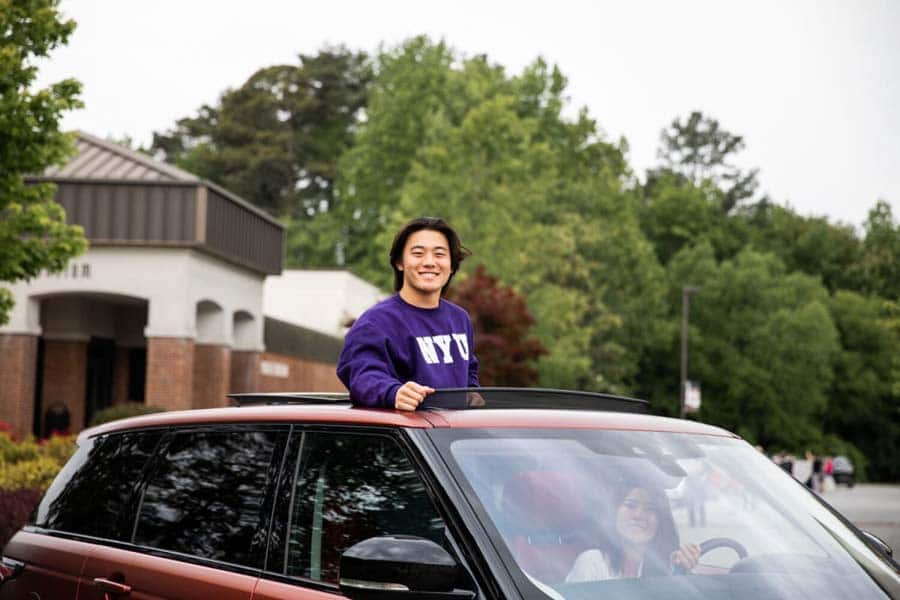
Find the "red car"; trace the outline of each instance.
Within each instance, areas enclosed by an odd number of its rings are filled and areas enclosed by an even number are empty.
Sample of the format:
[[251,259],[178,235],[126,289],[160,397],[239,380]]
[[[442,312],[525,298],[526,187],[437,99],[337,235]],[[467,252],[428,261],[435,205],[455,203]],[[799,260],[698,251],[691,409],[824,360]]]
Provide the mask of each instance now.
[[642,401],[590,393],[484,388],[476,390],[443,390],[430,397],[425,408],[412,413],[351,407],[346,397],[314,394],[241,396],[237,407],[156,414],[109,423],[81,433],[78,450],[48,490],[29,524],[14,536],[3,552],[1,599],[211,598],[216,599],[409,599],[451,600],[643,598],[900,598],[900,575],[886,548],[862,533],[733,433],[695,422],[648,416]]

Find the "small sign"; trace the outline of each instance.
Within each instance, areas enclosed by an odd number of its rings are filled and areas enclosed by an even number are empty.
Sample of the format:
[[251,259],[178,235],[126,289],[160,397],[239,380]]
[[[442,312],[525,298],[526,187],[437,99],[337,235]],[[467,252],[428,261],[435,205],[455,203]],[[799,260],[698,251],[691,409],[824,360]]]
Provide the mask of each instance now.
[[701,394],[700,383],[695,381],[685,381],[684,400],[684,407],[686,412],[697,412],[701,405]]
[[289,365],[285,363],[273,361],[262,360],[260,363],[260,370],[262,375],[280,378],[288,378],[290,373]]
[[66,267],[59,271],[51,272],[46,270],[42,271],[44,276],[59,279],[90,279],[92,276],[92,268],[91,263],[77,263],[73,262],[68,264]]

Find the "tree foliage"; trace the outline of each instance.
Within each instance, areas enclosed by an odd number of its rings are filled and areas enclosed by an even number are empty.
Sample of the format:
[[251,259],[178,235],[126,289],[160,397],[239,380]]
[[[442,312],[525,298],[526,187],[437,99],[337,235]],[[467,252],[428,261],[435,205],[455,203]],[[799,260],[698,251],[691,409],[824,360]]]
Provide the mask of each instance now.
[[895,301],[900,300],[900,225],[894,219],[890,205],[881,199],[870,212],[865,225],[866,230],[859,267],[862,288],[865,292],[878,295]]
[[683,177],[697,187],[705,180],[712,182],[721,193],[721,210],[727,214],[743,200],[752,197],[757,187],[757,168],[745,173],[730,161],[745,145],[742,137],[731,133],[721,127],[717,120],[695,110],[684,120],[676,119],[661,134],[661,145],[657,155],[662,159],[664,168]]
[[[73,79],[67,79],[40,90],[31,89],[37,73],[35,59],[48,56],[53,49],[65,43],[76,25],[72,20],[62,20],[56,0],[30,0],[25,2],[4,2],[0,11],[0,142],[0,282],[13,282],[33,278],[43,270],[57,271],[63,269],[70,258],[85,250],[86,244],[80,227],[67,225],[64,210],[53,199],[54,187],[48,184],[26,185],[24,176],[39,174],[49,166],[60,163],[68,157],[72,148],[71,138],[59,131],[59,122],[63,112],[79,106],[80,84]],[[0,325],[6,322],[14,301],[9,290],[0,288]]]
[[858,266],[861,258],[862,248],[861,242],[853,228],[847,225],[831,224],[823,217],[807,217],[799,215],[787,208],[764,201],[748,209],[746,215],[750,225],[750,239],[754,246],[776,254],[789,269],[820,276],[829,290],[846,289],[861,290],[862,282]]
[[830,312],[840,334],[842,350],[835,363],[835,377],[824,422],[826,430],[848,440],[852,440],[867,457],[870,464],[870,472],[888,480],[900,481],[900,465],[896,460],[900,453],[900,303],[875,296],[866,296],[853,292],[840,290],[830,298]]
[[682,250],[673,260],[670,270],[672,305],[684,281],[701,287],[691,302],[690,356],[692,378],[702,381],[704,396],[709,399],[702,407],[700,418],[726,426],[758,444],[793,447],[814,439],[826,407],[833,375],[832,364],[840,349],[837,332],[828,312],[828,292],[815,278],[797,273],[788,273],[778,257],[746,249],[733,259],[717,262],[708,243]]
[[525,299],[510,287],[502,285],[497,278],[489,275],[483,265],[479,265],[469,277],[450,288],[448,298],[467,310],[472,320],[475,331],[475,351],[480,363],[479,382],[487,386],[532,386],[538,384],[538,373],[533,363],[548,351],[537,338],[530,336],[530,330],[536,321],[529,311]]

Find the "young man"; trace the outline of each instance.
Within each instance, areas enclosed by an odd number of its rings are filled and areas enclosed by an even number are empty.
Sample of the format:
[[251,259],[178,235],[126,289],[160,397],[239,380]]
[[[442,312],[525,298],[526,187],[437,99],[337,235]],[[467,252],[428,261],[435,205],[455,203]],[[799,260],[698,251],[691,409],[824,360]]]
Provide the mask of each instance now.
[[366,311],[348,331],[337,367],[337,375],[350,391],[351,402],[358,405],[413,410],[436,388],[478,387],[478,363],[474,354],[473,331],[470,319],[464,309],[442,298],[460,264],[469,253],[462,245],[456,233],[443,219],[424,217],[410,221],[396,235],[390,251],[390,263],[394,272],[396,294]]

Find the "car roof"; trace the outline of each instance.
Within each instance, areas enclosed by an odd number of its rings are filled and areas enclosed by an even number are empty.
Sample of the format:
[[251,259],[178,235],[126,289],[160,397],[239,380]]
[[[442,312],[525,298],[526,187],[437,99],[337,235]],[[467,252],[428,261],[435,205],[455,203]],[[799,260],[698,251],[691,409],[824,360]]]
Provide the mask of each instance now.
[[421,429],[442,428],[523,428],[627,430],[673,432],[731,437],[738,437],[723,429],[693,421],[613,411],[525,409],[432,409],[409,412],[386,409],[356,407],[342,403],[318,404],[257,405],[154,413],[110,422],[82,431],[80,438],[120,431],[161,427],[219,424],[270,423],[337,424]]

